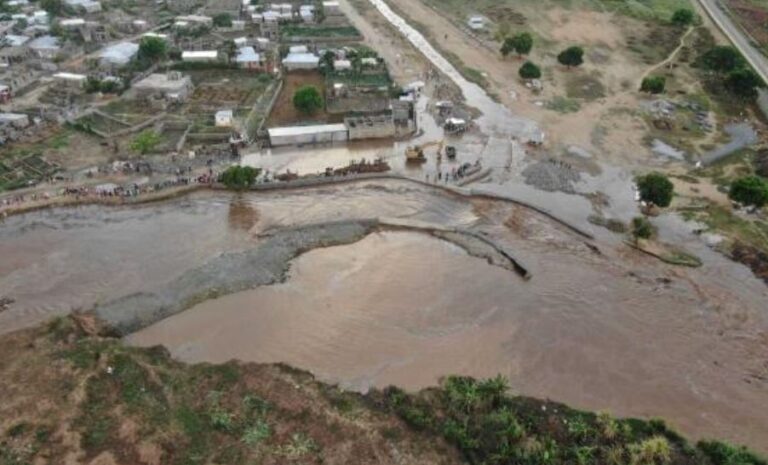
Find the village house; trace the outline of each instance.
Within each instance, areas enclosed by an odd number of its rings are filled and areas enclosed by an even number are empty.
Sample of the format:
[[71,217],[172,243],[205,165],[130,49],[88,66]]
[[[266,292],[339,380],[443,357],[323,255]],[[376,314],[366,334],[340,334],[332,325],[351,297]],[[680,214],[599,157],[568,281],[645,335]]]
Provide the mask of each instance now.
[[312,53],[295,53],[291,52],[282,61],[283,66],[287,71],[300,70],[310,70],[318,68],[320,60],[318,56]]
[[129,63],[136,55],[139,49],[139,45],[131,42],[121,42],[105,47],[99,54],[99,66],[104,69],[111,69],[123,67]]
[[225,110],[221,110],[216,112],[214,117],[215,127],[232,127],[234,120],[234,112],[230,109]]
[[186,62],[207,63],[214,62],[219,60],[219,52],[215,50],[201,50],[197,51],[183,51],[181,57],[182,61]]
[[47,35],[36,38],[27,44],[27,47],[34,52],[37,57],[46,60],[53,60],[58,55],[61,50],[58,37]]
[[171,71],[167,73],[154,73],[135,83],[131,88],[134,96],[139,99],[160,98],[177,101],[183,101],[190,95],[194,87],[191,78],[177,71]]
[[246,46],[238,49],[238,52],[235,61],[240,68],[257,71],[264,71],[264,63],[261,55],[255,51],[254,47],[250,46]]

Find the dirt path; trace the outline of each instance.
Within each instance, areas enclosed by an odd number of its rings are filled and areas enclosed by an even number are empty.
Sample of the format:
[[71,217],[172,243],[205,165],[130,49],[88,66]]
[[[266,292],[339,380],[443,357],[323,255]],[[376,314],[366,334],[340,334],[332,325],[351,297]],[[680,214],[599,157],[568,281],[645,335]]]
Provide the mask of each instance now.
[[685,45],[685,41],[693,32],[697,28],[693,27],[689,27],[685,34],[681,37],[678,45],[665,59],[660,62],[653,65],[646,70],[642,75],[637,82],[637,87],[639,88],[643,80],[650,74],[656,70],[666,65],[671,62]]

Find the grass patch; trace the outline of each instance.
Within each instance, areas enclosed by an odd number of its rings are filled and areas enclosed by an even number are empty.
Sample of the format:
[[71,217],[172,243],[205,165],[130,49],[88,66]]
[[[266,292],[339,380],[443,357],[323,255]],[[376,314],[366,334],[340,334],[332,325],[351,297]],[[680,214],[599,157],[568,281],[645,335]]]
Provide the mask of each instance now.
[[343,37],[356,37],[360,36],[359,30],[352,26],[306,26],[288,25],[280,28],[280,33],[282,38],[307,37],[320,37],[324,38]]
[[577,100],[566,97],[561,96],[557,96],[552,99],[545,102],[545,108],[556,112],[565,114],[578,112],[580,109],[580,104]]

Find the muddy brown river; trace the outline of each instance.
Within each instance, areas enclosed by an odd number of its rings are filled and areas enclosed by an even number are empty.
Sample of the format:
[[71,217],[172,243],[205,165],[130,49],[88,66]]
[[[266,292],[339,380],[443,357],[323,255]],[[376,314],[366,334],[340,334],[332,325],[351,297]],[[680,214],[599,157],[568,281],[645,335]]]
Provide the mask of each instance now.
[[5,332],[34,324],[50,317],[136,292],[162,289],[169,281],[223,253],[249,249],[260,243],[259,233],[267,229],[351,218],[389,217],[471,229],[494,239],[515,255],[533,274],[530,280],[469,255],[457,245],[417,232],[377,232],[349,245],[311,250],[294,260],[285,282],[209,300],[127,337],[128,343],[140,345],[164,344],[181,360],[283,362],[312,371],[320,378],[357,391],[394,384],[414,389],[433,384],[443,375],[454,373],[482,376],[505,374],[516,392],[559,400],[583,408],[609,410],[618,415],[660,416],[693,437],[724,437],[765,451],[768,432],[767,288],[745,268],[692,243],[691,247],[706,263],[699,269],[674,268],[635,253],[614,240],[598,239],[601,256],[586,247],[583,238],[524,208],[500,202],[464,198],[419,185],[397,181],[370,181],[303,191],[238,195],[204,193],[165,203],[128,208],[89,207],[36,212],[7,219],[0,227],[0,294],[17,299],[10,309],[0,314],[0,330]]

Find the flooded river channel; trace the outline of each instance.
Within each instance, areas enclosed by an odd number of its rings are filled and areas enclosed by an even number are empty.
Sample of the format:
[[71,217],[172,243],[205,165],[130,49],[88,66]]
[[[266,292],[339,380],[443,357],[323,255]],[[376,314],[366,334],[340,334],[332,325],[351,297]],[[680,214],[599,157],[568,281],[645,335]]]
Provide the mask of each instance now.
[[93,207],[44,211],[8,218],[0,228],[0,294],[17,299],[10,309],[0,314],[0,329],[8,332],[78,308],[84,309],[139,291],[157,291],[179,276],[225,253],[251,249],[262,241],[261,231],[352,218],[386,217],[476,231],[499,243],[532,272],[530,281],[470,255],[461,247],[426,234],[402,231],[375,232],[352,244],[312,250],[293,260],[285,282],[224,296],[200,304],[128,336],[128,343],[140,345],[164,344],[181,360],[283,362],[312,371],[321,379],[362,391],[394,383],[412,389],[432,385],[443,375],[455,373],[483,376],[505,374],[516,392],[563,401],[578,407],[609,410],[619,415],[662,416],[688,434],[731,438],[763,450],[768,432],[766,365],[766,289],[747,269],[701,249],[705,267],[691,270],[667,266],[615,244],[600,242],[601,255],[589,249],[580,236],[527,209],[503,202],[465,198],[404,181],[368,181],[309,190],[237,195],[203,193],[160,204],[135,207]]

